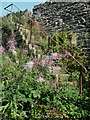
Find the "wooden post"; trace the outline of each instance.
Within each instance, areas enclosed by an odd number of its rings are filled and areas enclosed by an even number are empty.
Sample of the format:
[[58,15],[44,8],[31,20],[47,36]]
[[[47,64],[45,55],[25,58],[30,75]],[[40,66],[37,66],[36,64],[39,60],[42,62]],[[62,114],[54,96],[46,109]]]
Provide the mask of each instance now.
[[49,52],[50,48],[50,37],[48,37],[48,48],[47,52]]
[[83,82],[82,84],[83,79],[82,68],[80,70],[79,82],[80,84],[80,93],[82,96],[82,86]]
[[32,20],[30,26],[31,27],[30,30],[30,39],[29,44],[31,44],[32,36]]

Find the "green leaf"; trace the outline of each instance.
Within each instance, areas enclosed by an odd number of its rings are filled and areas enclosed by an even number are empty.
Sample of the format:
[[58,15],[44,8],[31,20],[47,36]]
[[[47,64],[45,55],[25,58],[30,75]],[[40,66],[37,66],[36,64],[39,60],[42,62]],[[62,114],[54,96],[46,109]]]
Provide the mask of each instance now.
[[34,104],[33,99],[29,98],[27,98],[27,102],[28,101],[33,105]]
[[22,111],[20,114],[20,118],[26,118],[27,117],[26,112],[27,111]]
[[31,93],[33,93],[33,97],[35,98],[39,97],[37,98],[40,98],[40,94],[38,90],[35,91],[35,90]]
[[25,95],[21,94],[20,95],[18,98],[19,100],[23,102],[27,102],[27,99]]
[[2,114],[4,114],[5,110],[9,107],[9,103],[8,103],[4,106],[2,106],[3,110]]

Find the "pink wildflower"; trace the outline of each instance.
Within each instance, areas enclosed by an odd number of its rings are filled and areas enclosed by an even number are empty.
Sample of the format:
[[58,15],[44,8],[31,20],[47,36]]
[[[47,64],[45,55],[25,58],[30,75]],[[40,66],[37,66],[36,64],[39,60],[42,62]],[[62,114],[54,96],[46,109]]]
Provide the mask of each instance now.
[[66,57],[71,56],[71,53],[65,50],[65,55]]
[[52,56],[45,56],[47,57],[43,60],[42,61],[42,65],[45,66],[50,65],[54,62],[51,57]]
[[42,75],[42,71],[39,75],[39,77],[43,77],[44,79],[43,73]]
[[28,49],[25,48],[23,51],[24,54],[27,54],[28,53]]
[[56,82],[54,80],[50,80],[50,84],[52,88],[56,89],[57,87]]
[[42,71],[39,75],[39,79],[38,77],[37,82],[45,82],[44,75],[43,76]]
[[34,67],[37,67],[42,65],[40,60],[35,58],[34,60],[33,58]]
[[5,52],[5,48],[2,46],[0,46],[0,53],[4,53]]
[[57,53],[53,53],[52,55],[51,53],[51,58],[54,60],[61,60],[62,58],[62,56],[61,55]]
[[12,39],[8,41],[9,48],[14,49],[15,49],[15,43],[13,39]]

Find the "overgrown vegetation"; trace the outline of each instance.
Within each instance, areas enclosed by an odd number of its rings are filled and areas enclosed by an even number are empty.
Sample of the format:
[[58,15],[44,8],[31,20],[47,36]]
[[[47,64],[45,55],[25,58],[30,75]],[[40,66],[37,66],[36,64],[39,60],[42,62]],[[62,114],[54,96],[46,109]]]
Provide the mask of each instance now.
[[[21,37],[17,35],[19,34],[13,33],[16,35],[12,36],[12,29],[16,29],[14,25],[11,28],[10,25],[11,25],[7,18],[4,18],[2,25],[3,29],[2,45],[0,48],[0,54],[2,58],[1,67],[2,74],[1,87],[1,102],[2,106],[0,108],[2,115],[2,120],[24,120],[37,119],[42,118],[40,119],[51,118],[51,119],[58,118],[56,119],[87,120],[90,116],[90,98],[89,94],[90,90],[90,68],[89,57],[85,56],[84,55],[82,51],[82,46],[78,46],[76,47],[72,45],[69,39],[70,34],[71,36],[71,31],[67,32],[68,31],[58,33],[54,33],[53,36],[47,35],[47,36],[43,33],[41,31],[41,25],[39,31],[37,31],[38,27],[34,25],[32,35],[35,37],[33,45],[31,50],[25,42],[22,45],[16,41],[18,41]],[[80,84],[80,78],[82,78],[83,82],[84,83]],[[38,47],[39,48],[34,48],[34,44]],[[27,25],[31,26],[26,21]],[[82,88],[81,90],[81,85],[83,85]],[[17,12],[16,17],[18,14]]]

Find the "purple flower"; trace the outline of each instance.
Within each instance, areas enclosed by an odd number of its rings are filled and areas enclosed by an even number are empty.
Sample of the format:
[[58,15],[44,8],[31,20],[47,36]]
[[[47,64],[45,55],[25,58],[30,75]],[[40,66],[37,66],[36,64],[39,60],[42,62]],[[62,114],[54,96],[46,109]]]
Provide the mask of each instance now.
[[52,73],[52,66],[47,67],[49,68],[49,72]]
[[24,54],[27,54],[28,53],[28,49],[25,48],[23,51]]
[[36,58],[34,60],[33,58],[34,67],[37,67],[42,65],[40,60]]
[[8,44],[9,48],[14,49],[15,49],[15,43],[13,39],[10,39],[8,42]]
[[65,50],[65,55],[66,57],[71,56],[71,53]]
[[0,53],[4,53],[5,52],[5,48],[2,46],[0,46]]
[[52,60],[61,60],[62,58],[62,56],[60,54],[56,53],[52,53],[51,56]]
[[39,75],[39,77],[43,77],[44,79],[44,74],[43,76],[42,71]]
[[50,80],[50,84],[52,88],[56,89],[57,87],[56,82],[54,80]]
[[46,59],[46,65],[52,64],[54,62],[52,58],[50,57],[52,56],[47,56]]
[[43,60],[42,61],[42,66],[45,66],[50,65],[54,62],[52,58],[50,57],[52,56],[45,56],[47,57]]

